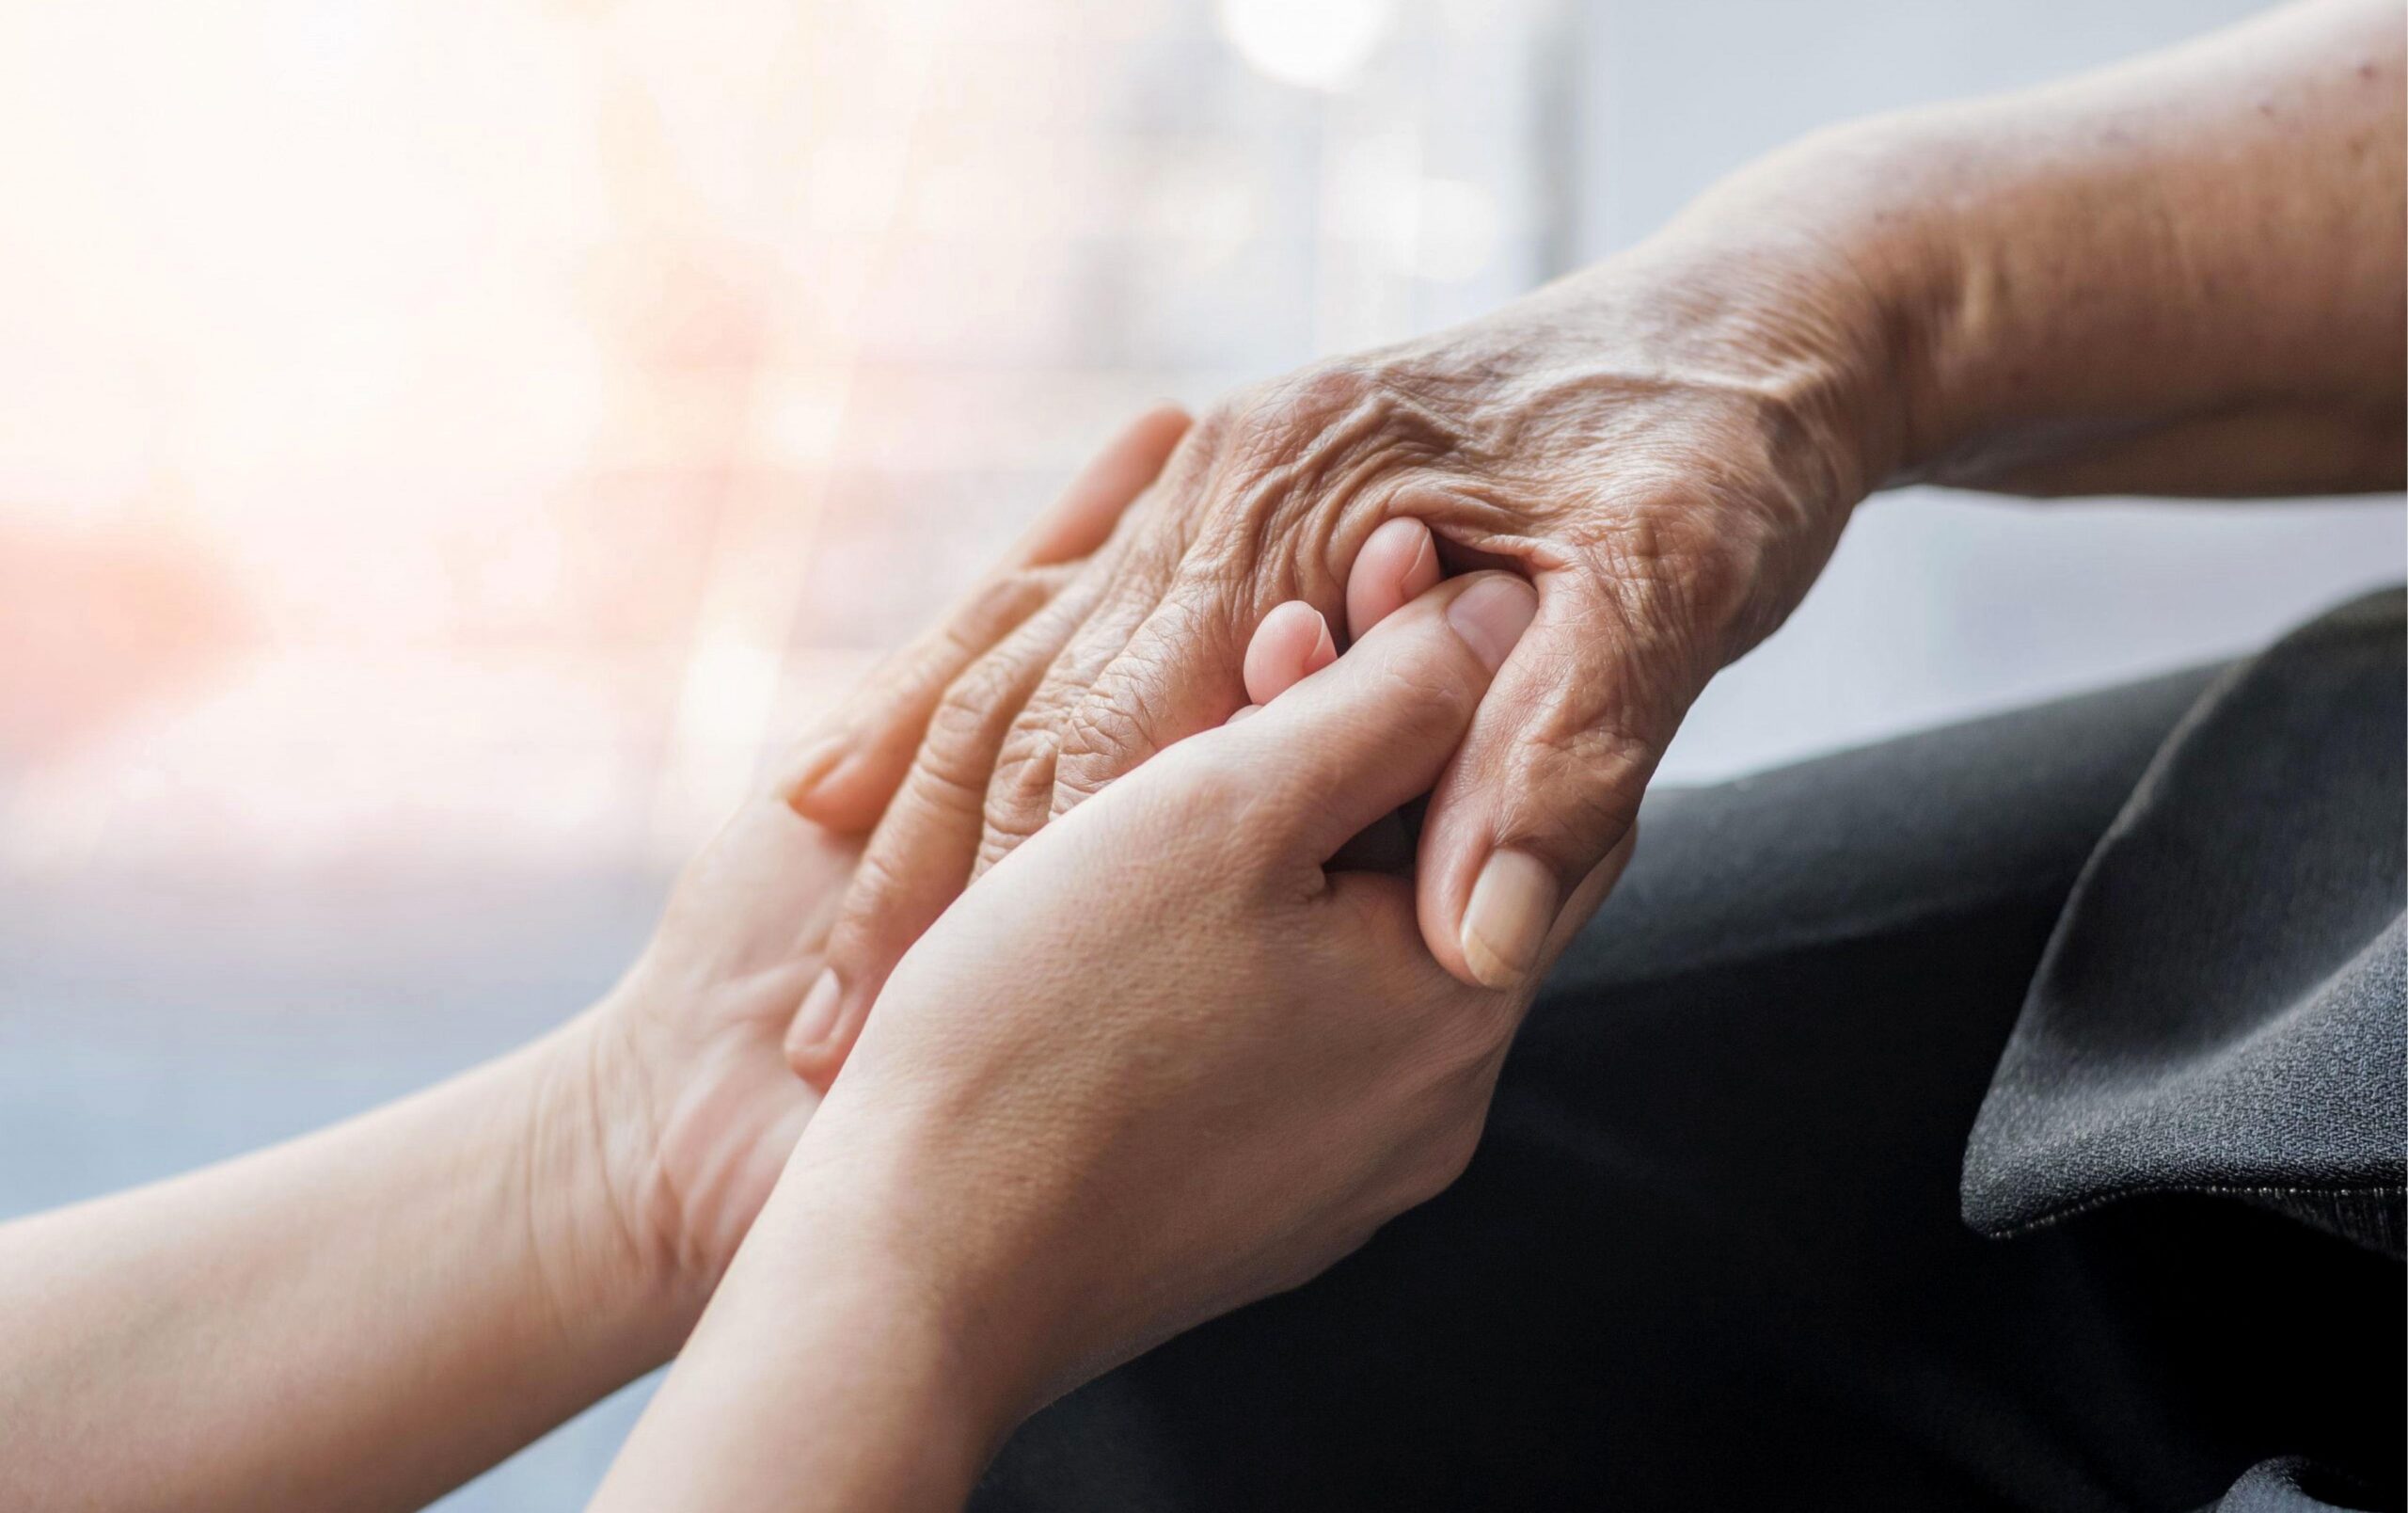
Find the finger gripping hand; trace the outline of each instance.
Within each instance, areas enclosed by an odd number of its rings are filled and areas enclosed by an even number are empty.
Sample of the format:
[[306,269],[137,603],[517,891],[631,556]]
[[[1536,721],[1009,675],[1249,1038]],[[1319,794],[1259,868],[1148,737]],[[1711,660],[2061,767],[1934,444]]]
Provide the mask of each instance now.
[[[1272,697],[1260,715],[1218,734],[1226,756],[1254,777],[1268,796],[1263,808],[1291,828],[1314,867],[1323,864],[1350,838],[1432,788],[1460,742],[1486,689],[1536,612],[1536,594],[1512,573],[1481,573],[1447,582],[1388,617],[1342,657]],[[1296,637],[1295,614],[1284,610],[1266,618],[1248,661],[1271,661],[1271,645]]]
[[1461,979],[1500,989],[1528,981],[1537,973],[1550,943],[1592,911],[1625,859],[1640,798],[1686,702],[1649,673],[1667,660],[1640,646],[1590,584],[1559,576],[1529,633],[1499,675],[1455,762],[1432,793],[1416,873],[1422,932],[1434,954]]
[[[1535,607],[1534,591],[1514,575],[1482,574],[1442,584],[1387,617],[1339,659],[1277,692],[1256,717],[1183,741],[1017,850],[947,910],[896,968],[792,1171],[842,1186],[850,1172],[874,1171],[895,1256],[937,1267],[953,1296],[974,1296],[978,1357],[1016,1362],[1036,1402],[1202,1317],[1309,1278],[1463,1170],[1521,1005],[1455,981],[1418,943],[1410,888],[1397,878],[1325,868],[1351,834],[1432,785]],[[1280,613],[1267,633],[1319,645],[1319,612]]]
[[[1345,595],[1350,636],[1356,641],[1397,610],[1427,591],[1438,581],[1439,565],[1434,536],[1425,522],[1408,517],[1384,522],[1368,539],[1350,570]],[[1244,657],[1244,679],[1249,705],[1238,713],[1247,714],[1337,659],[1338,651],[1325,616],[1304,600],[1291,600],[1275,607],[1259,625]]]
[[[1448,444],[1426,414],[1365,363],[1339,360],[1239,396],[1202,420],[1167,469],[1154,507],[1116,565],[1111,592],[1052,667],[1007,744],[991,790],[982,858],[996,858],[1174,743],[1223,723],[1246,698],[1236,674],[1250,633],[1275,603],[1300,597],[1338,627],[1359,633],[1439,576],[1437,549],[1418,522],[1382,533],[1402,480]],[[1366,554],[1376,565],[1366,586],[1349,590],[1347,571]]]
[[1184,412],[1165,405],[1140,416],[1080,475],[999,566],[943,623],[867,679],[831,725],[834,732],[799,761],[784,793],[796,813],[850,834],[873,832],[829,942],[825,967],[803,996],[784,1042],[790,1066],[823,1091],[834,1078],[887,972],[965,884],[974,867],[990,775],[1013,720],[1091,603],[1097,585],[1076,559],[1102,549],[1123,513],[1152,481],[1188,426]]

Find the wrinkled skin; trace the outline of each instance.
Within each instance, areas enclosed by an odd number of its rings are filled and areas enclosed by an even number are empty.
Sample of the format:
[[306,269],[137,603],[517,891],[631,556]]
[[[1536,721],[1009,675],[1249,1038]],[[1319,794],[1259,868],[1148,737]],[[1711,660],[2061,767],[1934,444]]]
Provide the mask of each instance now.
[[878,825],[788,1055],[817,1084],[832,1077],[892,964],[972,876],[1179,740],[1217,724],[1244,700],[1238,671],[1249,633],[1277,603],[1298,597],[1335,619],[1349,566],[1384,520],[1418,516],[1437,534],[1448,565],[1513,567],[1538,586],[1541,615],[1436,786],[1420,842],[1416,907],[1428,947],[1456,977],[1493,985],[1528,974],[1541,932],[1481,933],[1482,902],[1507,897],[1524,919],[1558,909],[1628,826],[1645,782],[1703,684],[1791,613],[1867,491],[1911,479],[2036,494],[2154,493],[2225,497],[2398,487],[2402,457],[2401,13],[2384,0],[2317,0],[2271,11],[2213,39],[2078,81],[1838,127],[1771,154],[1714,187],[1649,240],[1477,321],[1427,339],[1318,364],[1213,406],[1090,565],[1005,636],[962,618],[949,640],[960,668],[915,722],[853,725],[845,739],[884,751],[917,742],[908,780],[796,783],[794,807],[838,827]]
[[[810,985],[821,972],[839,909],[858,877],[861,836],[799,816],[782,798],[790,778],[748,800],[680,876],[653,940],[597,1011],[594,1080],[603,1101],[594,1125],[626,1239],[646,1274],[663,1276],[698,1309],[745,1235],[819,1101],[819,1091],[796,1076],[781,1048]],[[1187,425],[1185,414],[1165,406],[1135,420],[1033,525],[953,620],[865,681],[857,696],[887,743],[842,743],[854,767],[899,773],[912,755],[926,709],[971,659],[1042,606],[1072,575],[1153,476]],[[791,766],[799,773],[828,763],[825,744],[809,742]]]
[[[829,951],[839,1007],[789,1040],[797,1069],[822,1087],[832,1077],[889,970],[943,902],[1033,834],[1182,738],[1219,724],[1247,700],[1240,671],[1250,634],[1275,604],[1301,598],[1359,635],[1364,616],[1344,601],[1348,570],[1386,521],[1426,521],[1450,566],[1509,566],[1534,581],[1543,606],[1530,636],[1501,674],[1434,794],[1421,841],[1418,911],[1430,949],[1465,981],[1483,980],[1458,931],[1481,865],[1500,846],[1538,858],[1560,905],[1625,834],[1656,761],[1707,677],[1775,628],[1803,594],[1879,465],[1869,454],[1888,430],[1861,397],[1872,364],[1845,336],[1865,325],[1846,272],[1768,261],[1721,269],[1717,281],[1636,261],[1623,275],[1544,291],[1479,323],[1416,342],[1327,363],[1240,394],[1196,422],[1149,496],[1075,582],[969,666],[938,703],[911,773],[879,827]],[[800,783],[792,795],[801,813],[829,813],[828,797]],[[1435,562],[1404,565],[1419,587],[1438,571]]]
[[998,1372],[1004,1421],[1195,1322],[1315,1276],[1396,1214],[1449,1186],[1475,1149],[1498,1070],[1531,993],[1467,986],[1443,970],[1418,939],[1409,879],[1336,862],[1347,839],[1427,789],[1462,738],[1490,677],[1535,611],[1532,593],[1510,576],[1486,572],[1442,584],[1398,611],[1337,661],[1267,645],[1252,661],[1261,703],[1251,717],[1182,744],[1012,855],[910,951],[787,1178],[823,1245],[945,1314],[944,1335],[974,1374]]
[[[863,841],[796,815],[774,788],[749,799],[680,876],[653,941],[596,1014],[596,1075],[608,1113],[595,1122],[626,1233],[648,1274],[670,1277],[698,1306],[741,1243],[822,1095],[796,1075],[780,1050],[800,1005],[829,957],[832,929],[857,878]],[[998,566],[990,581],[1046,586],[1062,581],[1065,554],[1095,544],[1186,423],[1175,411],[1155,411],[1123,432],[1119,444],[1127,468],[1092,470]],[[1436,582],[1435,549],[1426,529],[1402,520],[1358,558],[1346,596],[1359,635]],[[1243,660],[1243,681],[1253,706],[1265,705],[1337,658],[1328,623],[1301,602],[1267,616]],[[859,696],[882,710],[908,693],[905,682],[873,676]],[[1350,849],[1349,863],[1398,867],[1410,853]],[[953,643],[935,639],[905,654],[914,658]],[[807,748],[797,766],[820,759]],[[1390,816],[1378,834],[1397,831]]]

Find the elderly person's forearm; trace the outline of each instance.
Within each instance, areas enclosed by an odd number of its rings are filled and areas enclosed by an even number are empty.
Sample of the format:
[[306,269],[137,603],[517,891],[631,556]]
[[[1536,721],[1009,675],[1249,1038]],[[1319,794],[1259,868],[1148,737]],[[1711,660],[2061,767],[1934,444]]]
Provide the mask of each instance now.
[[2073,81],[1990,100],[1910,111],[1822,133],[1733,177],[1632,255],[1679,271],[1756,251],[1775,277],[1830,254],[1864,285],[1876,321],[1853,334],[1873,390],[1861,417],[1868,485],[1918,479],[2042,494],[2120,492],[2233,496],[2397,487],[2401,480],[2408,174],[2403,168],[2403,26],[2400,8],[2376,0],[2328,0],[2284,8],[2180,49]]
[[[1233,396],[1197,420],[1122,529],[1043,611],[999,637],[979,632],[974,609],[943,640],[943,689],[895,806],[883,816],[791,1049],[815,1082],[832,1077],[893,964],[949,897],[1042,826],[1245,701],[1236,668],[1249,634],[1276,603],[1302,597],[1339,623],[1346,573],[1378,531],[1400,516],[1426,521],[1452,565],[1512,565],[1538,585],[1541,613],[1432,799],[1420,851],[1421,919],[1434,953],[1464,979],[1497,986],[1528,973],[1549,921],[1626,835],[1654,768],[1705,682],[1779,626],[1813,584],[1856,505],[1872,490],[1918,479],[2039,492],[2313,493],[2397,484],[2402,470],[2402,18],[2382,0],[2321,0],[2094,78],[1988,102],[1911,112],[1828,132],[1738,173],[1641,245],[1457,328],[1328,361]],[[790,790],[798,811],[837,825],[851,819],[843,784],[806,777]],[[838,740],[850,750],[893,751],[893,722],[866,721]]]

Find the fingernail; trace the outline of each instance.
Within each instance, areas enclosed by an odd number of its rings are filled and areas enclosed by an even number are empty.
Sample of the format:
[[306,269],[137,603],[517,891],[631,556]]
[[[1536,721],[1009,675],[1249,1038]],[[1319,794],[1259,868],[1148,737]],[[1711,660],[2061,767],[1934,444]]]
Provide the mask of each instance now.
[[854,740],[850,732],[841,732],[823,739],[809,748],[797,765],[795,777],[788,788],[789,804],[798,808],[808,805],[827,784],[829,779],[853,751]]
[[791,1051],[816,1046],[828,1041],[834,1031],[842,995],[842,982],[832,968],[821,972],[804,996],[789,1027],[785,1043]]
[[1315,618],[1319,627],[1317,641],[1306,665],[1308,673],[1324,668],[1336,661],[1338,653],[1327,618],[1315,611]]
[[1477,880],[1465,912],[1460,939],[1465,962],[1477,980],[1492,988],[1511,988],[1533,968],[1559,909],[1559,888],[1551,869],[1528,852],[1507,849],[1493,852]]
[[1416,521],[1420,527],[1416,552],[1406,568],[1402,581],[1409,586],[1421,572],[1425,564],[1430,564],[1429,583],[1435,583],[1440,569],[1434,561],[1435,551],[1434,535],[1423,522]]
[[1481,580],[1457,597],[1446,611],[1450,622],[1492,674],[1501,665],[1537,612],[1536,593],[1524,580],[1508,574]]

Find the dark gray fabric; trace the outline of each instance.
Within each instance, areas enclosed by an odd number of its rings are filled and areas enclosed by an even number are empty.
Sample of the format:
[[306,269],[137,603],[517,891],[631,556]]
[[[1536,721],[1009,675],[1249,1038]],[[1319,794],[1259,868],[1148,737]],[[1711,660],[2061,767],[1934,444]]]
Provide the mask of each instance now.
[[2321,1470],[2301,1457],[2286,1457],[2254,1465],[2207,1513],[2353,1513],[2378,1508],[2383,1505],[2358,1485]]
[[[1968,1138],[2080,878],[2180,733],[2247,680],[2206,669],[1956,726],[1718,787],[1650,794],[1631,870],[1549,979],[1502,1073],[1485,1138],[1464,1179],[1312,1283],[1185,1334],[1038,1413],[1007,1444],[972,1503],[982,1513],[1432,1510],[1997,1510],[2001,1513],[2196,1513],[2224,1496],[2313,1496],[2349,1473],[2396,1509],[2408,1443],[2400,1267],[2368,1248],[2220,1194],[2152,1191],[1999,1244],[1959,1219]],[[2319,1109],[2353,1106],[2317,1088]]]
[[973,1505],[983,1513],[1203,1513],[1207,1510],[1916,1509],[2025,1513],[2195,1513],[2270,1457],[2293,1456],[2355,1474],[2398,1506],[2403,1449],[2401,1269],[2366,1248],[2242,1202],[2188,1192],[2140,1197],[2003,1244],[1973,1233],[1958,1217],[1966,1139],[2078,876],[2215,674],[2184,674],[1914,737],[1712,788],[1651,794],[1632,869],[1549,979],[1504,1070],[1482,1146],[1464,1179],[1316,1282],[1189,1332],[1032,1418],[999,1457]]
[[1961,1200],[1968,1223],[1994,1235],[2018,1233],[2138,1193],[2183,1191],[2233,1195],[2401,1254],[2404,1163],[2408,1163],[2408,600],[2387,591],[2328,614],[2221,677],[2174,730],[2090,858],[2051,940],[1967,1147]]

